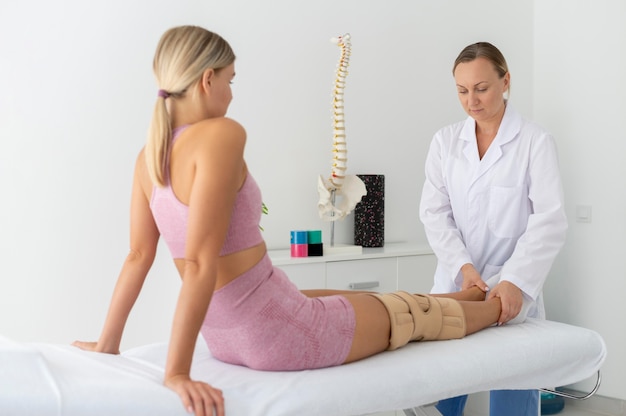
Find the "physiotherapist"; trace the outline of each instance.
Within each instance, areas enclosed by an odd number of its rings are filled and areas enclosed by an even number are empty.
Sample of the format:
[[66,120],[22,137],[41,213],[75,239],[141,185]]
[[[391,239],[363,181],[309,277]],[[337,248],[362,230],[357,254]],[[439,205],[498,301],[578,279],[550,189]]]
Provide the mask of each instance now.
[[[431,143],[425,166],[425,178],[420,205],[420,216],[429,242],[438,260],[432,293],[454,292],[476,286],[488,293],[487,298],[500,297],[502,309],[498,325],[522,322],[528,317],[545,319],[542,291],[543,285],[555,259],[565,241],[567,227],[562,186],[554,138],[538,125],[524,119],[505,98],[509,92],[511,78],[504,56],[493,44],[480,42],[465,47],[454,62],[453,73],[460,102],[469,117],[465,120],[443,128],[436,133]],[[539,411],[539,394],[537,390],[519,391],[498,390],[490,392],[490,416],[537,416]],[[461,416],[468,396],[462,396],[440,401],[436,408],[445,416]]]

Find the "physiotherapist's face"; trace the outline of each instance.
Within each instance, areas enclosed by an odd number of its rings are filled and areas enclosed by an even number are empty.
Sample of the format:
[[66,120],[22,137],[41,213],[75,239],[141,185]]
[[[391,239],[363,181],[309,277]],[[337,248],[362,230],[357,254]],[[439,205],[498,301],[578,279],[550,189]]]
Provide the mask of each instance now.
[[479,123],[500,120],[504,111],[505,105],[503,94],[508,90],[510,79],[509,72],[501,79],[490,61],[481,57],[469,62],[458,64],[454,72],[454,76],[457,88],[458,96],[461,104],[466,112]]

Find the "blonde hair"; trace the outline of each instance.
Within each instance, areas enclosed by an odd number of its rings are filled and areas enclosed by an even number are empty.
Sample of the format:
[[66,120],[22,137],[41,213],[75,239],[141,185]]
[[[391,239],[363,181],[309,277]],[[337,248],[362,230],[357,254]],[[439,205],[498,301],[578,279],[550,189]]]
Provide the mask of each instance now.
[[159,88],[159,92],[148,134],[147,142],[144,150],[148,172],[154,184],[163,187],[167,182],[166,172],[172,136],[171,120],[166,105],[166,99],[175,99],[183,97],[194,83],[200,80],[204,71],[211,68],[217,70],[228,66],[234,62],[235,56],[230,46],[222,37],[203,28],[195,26],[182,26],[169,29],[162,36],[157,47],[153,62],[153,69]]

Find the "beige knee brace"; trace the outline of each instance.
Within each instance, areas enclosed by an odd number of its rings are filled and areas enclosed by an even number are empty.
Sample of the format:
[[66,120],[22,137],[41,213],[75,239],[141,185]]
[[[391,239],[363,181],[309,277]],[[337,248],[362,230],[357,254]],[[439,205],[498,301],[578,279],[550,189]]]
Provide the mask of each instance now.
[[391,325],[390,343],[387,350],[394,350],[412,341],[440,340],[462,338],[466,333],[466,324],[464,312],[460,303],[455,300],[446,298],[437,298],[426,295],[414,295],[401,291],[385,294],[372,294],[384,304],[389,314]]

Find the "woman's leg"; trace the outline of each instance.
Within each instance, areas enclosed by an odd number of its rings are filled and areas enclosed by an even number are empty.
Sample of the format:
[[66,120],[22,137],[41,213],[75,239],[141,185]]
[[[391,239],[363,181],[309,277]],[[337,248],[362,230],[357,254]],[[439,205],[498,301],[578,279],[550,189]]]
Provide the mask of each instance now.
[[473,286],[475,287],[457,292],[441,294],[430,294],[431,296],[443,298],[447,298],[454,299],[460,301],[482,301],[486,299],[486,293],[477,287]]
[[[356,319],[356,327],[351,349],[345,363],[356,361],[376,354],[386,350],[389,346],[391,327],[389,313],[381,301],[373,296],[365,294],[345,293],[345,298],[352,304]],[[475,302],[469,301],[459,301],[465,315],[466,327],[466,334],[471,334],[497,323],[501,310],[500,298],[494,298],[488,301]]]
[[379,300],[372,296],[367,294],[344,294],[345,298],[352,304],[355,313],[356,325],[351,348],[347,357],[345,363],[356,361],[376,354],[385,351],[389,345],[391,327],[389,315],[386,308]]
[[[432,296],[444,298],[449,298],[461,301],[461,300],[468,301],[480,301],[485,300],[486,293],[477,287],[472,287],[472,288],[457,292],[445,294],[431,294]],[[350,295],[362,293],[377,293],[377,292],[370,291],[338,290],[332,289],[306,289],[300,291],[308,297],[318,297],[336,295]]]
[[496,324],[501,313],[501,303],[499,298],[493,298],[489,300],[480,302],[463,301],[459,301],[465,314],[466,324],[466,336]]

